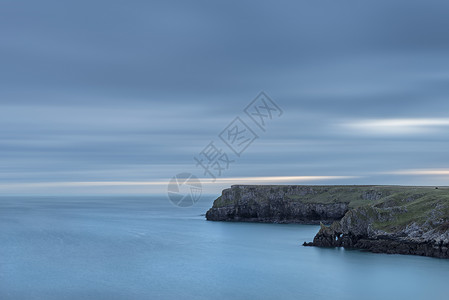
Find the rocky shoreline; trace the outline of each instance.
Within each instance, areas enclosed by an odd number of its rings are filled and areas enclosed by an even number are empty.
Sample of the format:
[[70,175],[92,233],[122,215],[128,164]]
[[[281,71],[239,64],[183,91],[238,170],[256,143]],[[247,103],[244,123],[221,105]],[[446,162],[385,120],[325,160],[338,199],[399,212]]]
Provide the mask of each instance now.
[[419,255],[442,258],[449,258],[449,188],[421,187],[366,186],[232,186],[230,189],[226,189],[206,214],[207,221],[224,221],[313,224],[321,223],[321,227],[312,242],[305,242],[303,246],[332,247],[342,247],[350,249],[358,249],[378,253]]
[[304,242],[303,246],[332,247],[343,247],[347,249],[354,249],[367,251],[375,253],[412,255],[426,256],[440,258],[449,258],[448,248],[449,244],[422,242],[413,242],[405,240],[383,239],[378,239],[374,240],[361,238],[360,239],[356,238],[348,242],[335,243],[328,241],[324,241],[322,237],[311,242]]
[[[404,227],[397,226],[394,231],[390,230],[386,231],[379,229],[379,224],[387,224],[397,219],[397,217],[406,212],[402,211],[396,207],[385,207],[367,206],[354,209],[350,211],[339,221],[335,222],[329,226],[322,225],[312,242],[305,242],[303,246],[332,247],[342,247],[350,249],[359,249],[376,253],[415,255],[443,258],[449,258],[449,232],[448,228],[449,224],[445,218],[441,218],[442,214],[438,207],[433,208],[433,218],[431,213],[425,222],[418,224],[416,219],[410,222]],[[435,215],[437,211],[441,213]]]

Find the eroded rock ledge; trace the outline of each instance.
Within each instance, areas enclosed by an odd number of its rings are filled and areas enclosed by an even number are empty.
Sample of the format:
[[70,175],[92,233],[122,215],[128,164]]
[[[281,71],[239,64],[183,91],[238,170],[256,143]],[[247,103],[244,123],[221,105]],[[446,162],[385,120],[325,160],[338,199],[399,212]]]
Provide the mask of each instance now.
[[[438,205],[432,209],[423,223],[419,224],[419,217],[403,226],[400,225],[398,219],[405,218],[409,211],[405,208],[396,207],[384,208],[373,206],[362,207],[351,210],[339,221],[335,222],[329,226],[322,225],[319,231],[314,238],[313,242],[309,243],[305,242],[304,246],[333,247],[341,247],[366,250],[371,252],[380,253],[417,255],[444,258],[449,258],[449,223],[447,218],[442,218],[443,214]],[[393,225],[396,230],[391,230]],[[384,231],[382,227],[389,231]],[[425,213],[425,209],[421,212]]]

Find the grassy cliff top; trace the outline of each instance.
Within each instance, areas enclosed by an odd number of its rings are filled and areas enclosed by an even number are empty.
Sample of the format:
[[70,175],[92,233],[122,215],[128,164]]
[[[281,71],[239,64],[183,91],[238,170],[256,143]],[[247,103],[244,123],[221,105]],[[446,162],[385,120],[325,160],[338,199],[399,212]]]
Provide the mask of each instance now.
[[439,188],[425,193],[415,194],[411,194],[406,197],[400,194],[394,195],[369,208],[385,214],[390,211],[397,211],[394,213],[390,213],[390,217],[386,220],[379,220],[373,223],[374,228],[389,232],[393,232],[404,229],[409,225],[414,223],[420,226],[425,224],[428,229],[437,229],[440,231],[447,231],[449,228],[449,196],[448,189],[443,189]]
[[366,205],[381,206],[408,205],[417,201],[422,204],[415,208],[419,210],[421,206],[427,203],[433,203],[432,201],[441,201],[449,197],[449,187],[407,186],[346,185],[235,185],[228,189],[224,190],[222,195],[214,203],[214,208],[237,204],[240,200],[245,199],[251,202],[267,202],[271,199],[280,197],[294,202],[311,203],[323,203],[323,204],[344,202],[349,204],[350,209]]

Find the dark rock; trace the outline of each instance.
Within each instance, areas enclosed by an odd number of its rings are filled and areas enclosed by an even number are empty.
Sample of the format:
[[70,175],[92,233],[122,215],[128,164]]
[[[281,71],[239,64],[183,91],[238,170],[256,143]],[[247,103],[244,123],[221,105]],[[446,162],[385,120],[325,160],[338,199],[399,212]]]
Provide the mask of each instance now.
[[[414,233],[417,228],[422,232],[427,230],[421,226],[416,225],[394,233],[388,233],[373,229],[372,224],[380,220],[384,220],[385,216],[373,213],[373,208],[365,207],[351,210],[350,210],[341,221],[335,222],[329,226],[322,225],[319,231],[316,235],[311,243],[303,243],[308,246],[329,247],[342,247],[355,249],[359,249],[376,253],[415,255],[427,256],[441,258],[449,258],[449,241],[447,238],[447,232],[430,234],[432,233],[427,232],[430,238],[425,238],[423,234],[417,238],[407,235],[407,233]],[[441,239],[437,240],[432,238],[437,236]],[[413,230],[408,229],[413,228]]]
[[[252,222],[281,223],[291,223],[318,224],[321,222],[328,224],[341,219],[349,209],[348,202],[322,203],[304,202],[300,199],[307,196],[312,197],[320,192],[311,187],[301,186],[272,187],[268,186],[259,187],[253,186],[233,186],[229,189],[225,189],[221,197],[216,200],[213,207],[206,212],[206,219],[212,221],[229,221]],[[292,200],[292,196],[299,197]]]

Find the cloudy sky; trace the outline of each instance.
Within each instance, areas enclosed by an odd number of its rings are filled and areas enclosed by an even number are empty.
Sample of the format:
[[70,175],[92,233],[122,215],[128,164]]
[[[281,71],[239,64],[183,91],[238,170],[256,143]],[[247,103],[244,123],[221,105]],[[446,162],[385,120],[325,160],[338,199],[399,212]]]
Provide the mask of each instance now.
[[[207,192],[218,193],[221,188],[237,183],[374,184],[449,185],[449,2],[436,0],[318,1],[62,1],[0,1],[0,194],[164,193],[170,177],[187,171],[201,178]],[[238,158],[218,136],[236,117],[240,117],[259,136]],[[211,141],[234,161],[213,183],[194,159]],[[244,109],[263,90],[284,112],[268,121],[265,133],[244,113]]]

